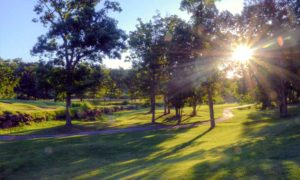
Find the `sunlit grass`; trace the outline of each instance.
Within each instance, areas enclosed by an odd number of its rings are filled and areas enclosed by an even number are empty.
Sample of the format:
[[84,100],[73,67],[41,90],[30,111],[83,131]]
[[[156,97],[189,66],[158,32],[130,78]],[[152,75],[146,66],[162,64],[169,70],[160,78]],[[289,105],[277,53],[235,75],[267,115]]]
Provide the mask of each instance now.
[[[14,135],[37,134],[49,134],[66,133],[84,131],[100,130],[110,128],[124,128],[136,126],[147,125],[151,123],[151,115],[149,112],[149,108],[143,108],[145,109],[118,112],[111,115],[105,115],[96,119],[96,121],[73,120],[74,128],[70,131],[65,132],[64,126],[65,122],[64,120],[54,120],[46,121],[38,123],[31,122],[31,125],[24,125],[17,127],[6,129],[0,129],[0,135]],[[183,113],[182,124],[186,124],[200,122],[204,122],[209,120],[209,111],[207,105],[201,105],[197,109],[198,116],[190,116],[192,112],[192,108],[188,107],[185,108]],[[171,110],[171,114],[164,116],[163,108],[158,108],[156,112],[157,122],[163,125],[177,125],[177,120],[173,118],[175,114],[174,115],[174,110]],[[225,104],[221,105],[215,105],[215,118],[221,117],[224,108],[237,106],[237,104]]]
[[[15,179],[19,177],[23,179],[38,179],[42,178],[65,179],[81,179],[183,179],[228,179],[300,179],[300,155],[299,151],[300,141],[300,118],[293,116],[287,119],[278,119],[274,111],[262,112],[253,107],[249,109],[234,110],[235,117],[218,125],[215,129],[209,131],[209,126],[205,125],[190,129],[150,131],[99,136],[77,137],[11,142],[0,142],[0,178],[5,177],[9,179]],[[292,113],[298,114],[300,108],[293,108]]]
[[47,101],[30,101],[12,100],[1,100],[0,103],[0,114],[4,112],[4,111],[8,111],[13,113],[17,112],[26,113],[32,113],[37,112],[52,111],[63,110],[64,108],[64,107],[63,103],[57,102],[58,103]]

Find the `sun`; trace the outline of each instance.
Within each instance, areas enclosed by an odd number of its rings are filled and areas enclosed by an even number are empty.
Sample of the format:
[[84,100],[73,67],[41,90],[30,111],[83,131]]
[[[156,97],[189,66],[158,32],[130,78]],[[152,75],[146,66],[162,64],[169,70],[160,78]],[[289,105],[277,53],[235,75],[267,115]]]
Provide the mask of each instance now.
[[245,63],[249,61],[249,60],[253,58],[253,49],[252,49],[249,47],[245,45],[240,45],[236,47],[233,52],[232,56],[232,60],[237,61],[241,63]]

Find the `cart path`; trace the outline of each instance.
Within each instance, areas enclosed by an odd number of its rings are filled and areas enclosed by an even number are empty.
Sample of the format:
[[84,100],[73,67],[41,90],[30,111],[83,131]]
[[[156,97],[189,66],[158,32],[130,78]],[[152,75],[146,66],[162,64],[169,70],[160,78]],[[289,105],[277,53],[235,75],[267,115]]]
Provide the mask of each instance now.
[[[199,122],[190,124],[186,124],[169,126],[156,124],[154,125],[143,126],[131,127],[119,129],[114,129],[100,130],[81,132],[67,134],[45,135],[0,135],[0,140],[10,141],[23,140],[28,140],[46,138],[59,138],[75,136],[79,136],[100,135],[105,135],[123,133],[135,132],[146,131],[156,130],[169,129],[180,129],[197,127],[201,125],[210,124],[209,120],[204,122]],[[244,106],[233,107],[224,109],[222,117],[216,119],[215,121],[216,123],[220,123],[225,121],[233,117],[234,116],[232,112],[233,109],[246,108],[254,105],[242,105]]]

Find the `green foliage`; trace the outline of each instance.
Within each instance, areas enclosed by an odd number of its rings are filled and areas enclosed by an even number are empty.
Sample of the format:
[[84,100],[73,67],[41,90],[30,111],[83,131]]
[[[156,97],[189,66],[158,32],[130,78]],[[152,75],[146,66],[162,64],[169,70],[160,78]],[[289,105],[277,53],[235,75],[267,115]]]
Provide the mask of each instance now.
[[191,26],[187,23],[180,19],[176,17],[171,17],[167,20],[170,23],[169,28],[169,32],[172,37],[169,43],[167,54],[167,63],[170,69],[170,79],[167,85],[167,91],[168,101],[176,108],[177,116],[181,119],[181,113],[179,113],[184,106],[187,99],[192,96],[193,90],[193,84],[195,81],[193,74],[194,74],[194,61],[195,59],[191,56],[193,49],[192,43],[193,39],[193,30]]
[[6,61],[0,58],[0,98],[12,98],[16,95],[14,90],[17,85],[18,85],[19,81],[18,75],[17,77],[14,72],[15,70],[15,62],[13,61]]
[[72,103],[72,107],[84,110],[89,110],[94,108],[94,106],[90,103],[87,101],[83,101],[85,102],[76,102]]
[[19,76],[20,78],[19,82],[15,89],[15,91],[20,99],[33,99],[38,97],[37,81],[37,77],[36,73],[37,65],[36,63],[24,63],[20,61],[17,66],[17,68],[15,71],[15,72],[18,78]]
[[[99,0],[83,1],[74,0],[68,1],[55,0],[51,1],[45,0],[39,0],[35,6],[34,10],[39,17],[39,19],[34,19],[34,22],[39,22],[43,25],[48,28],[48,32],[44,35],[40,36],[37,43],[32,50],[32,54],[36,55],[38,54],[43,55],[55,65],[60,68],[64,75],[58,79],[66,95],[66,125],[71,126],[70,108],[72,95],[77,93],[83,96],[84,89],[89,82],[84,81],[79,83],[77,80],[78,77],[82,78],[83,77],[78,73],[82,72],[86,73],[86,68],[82,67],[82,62],[90,63],[93,62],[102,62],[103,57],[107,56],[110,58],[120,58],[120,51],[125,49],[125,44],[126,36],[125,32],[117,28],[117,23],[113,18],[109,17],[109,12],[120,12],[121,10],[119,3],[113,2],[107,0],[102,4],[100,9],[96,9],[97,4],[103,1],[97,1]],[[85,80],[90,80],[87,78],[83,78]]]
[[[39,53],[56,55],[56,64],[71,66],[67,68],[73,68],[77,66],[79,62],[89,60],[98,61],[102,59],[103,55],[107,55],[112,58],[116,57],[120,57],[119,50],[125,49],[124,41],[126,37],[125,33],[121,30],[117,28],[115,20],[109,17],[108,14],[111,11],[121,11],[119,4],[115,2],[105,1],[102,5],[101,9],[97,10],[95,8],[99,1],[93,0],[89,2],[85,1],[78,1],[74,0],[68,1],[63,1],[55,0],[50,2],[46,0],[39,0],[34,10],[40,18],[34,20],[35,22],[39,22],[48,27],[49,33],[39,37],[38,43],[34,47],[32,51],[34,54]],[[67,55],[65,50],[71,50]]]

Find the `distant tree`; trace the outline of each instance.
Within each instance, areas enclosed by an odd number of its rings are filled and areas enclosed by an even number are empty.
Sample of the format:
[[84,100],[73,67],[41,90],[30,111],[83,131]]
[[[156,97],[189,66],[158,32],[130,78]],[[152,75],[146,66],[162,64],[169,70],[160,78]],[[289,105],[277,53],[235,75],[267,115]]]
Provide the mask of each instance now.
[[37,65],[36,63],[28,63],[20,62],[20,64],[19,62],[15,71],[16,74],[19,78],[19,82],[17,86],[15,87],[15,91],[17,94],[17,98],[24,99],[37,99],[38,97],[37,81],[37,77],[36,73]]
[[0,58],[0,98],[3,99],[7,98],[11,98],[15,97],[16,93],[15,95],[14,89],[18,84],[19,83],[19,79],[14,72],[15,71],[15,67],[14,62],[12,62],[8,60],[4,60]]
[[128,74],[128,70],[122,69],[124,68],[121,68],[117,69],[111,69],[110,72],[110,76],[116,87],[115,88],[116,92],[119,92],[115,94],[117,96],[115,96],[116,98],[125,97],[128,95],[128,88],[129,88],[126,83],[127,78]]
[[54,67],[50,64],[52,63],[47,63],[43,61],[40,61],[37,66],[36,71],[36,84],[38,91],[37,90],[38,98],[45,99],[50,99],[55,98],[55,85],[57,85],[58,84],[53,84],[51,80],[52,76],[53,69]]
[[141,88],[142,81],[141,83],[140,80],[141,82],[140,74],[139,74],[137,69],[133,68],[128,71],[128,74],[125,80],[126,85],[128,89],[128,93],[130,98],[134,100],[138,99],[143,97],[143,92]]
[[101,61],[104,56],[107,56],[113,58],[120,58],[120,51],[125,48],[125,42],[126,36],[124,32],[117,28],[117,22],[108,16],[110,11],[121,11],[119,4],[115,2],[106,1],[101,5],[99,10],[96,10],[96,6],[101,1],[97,0],[82,1],[76,0],[65,1],[59,0],[38,0],[37,4],[34,9],[40,19],[34,19],[35,22],[41,22],[44,26],[48,28],[48,32],[38,38],[38,43],[33,47],[32,52],[34,54],[39,54],[43,55],[51,61],[57,66],[62,66],[66,77],[64,76],[57,78],[63,80],[60,84],[65,86],[66,102],[66,126],[72,126],[70,112],[72,94],[76,93],[74,86],[74,73],[81,62]]
[[75,69],[73,77],[74,77],[74,87],[73,85],[75,95],[82,100],[86,97],[88,92],[95,87],[99,86],[101,84],[103,73],[102,75],[102,70],[100,66],[101,65],[96,65],[85,63],[80,63],[76,69]]

